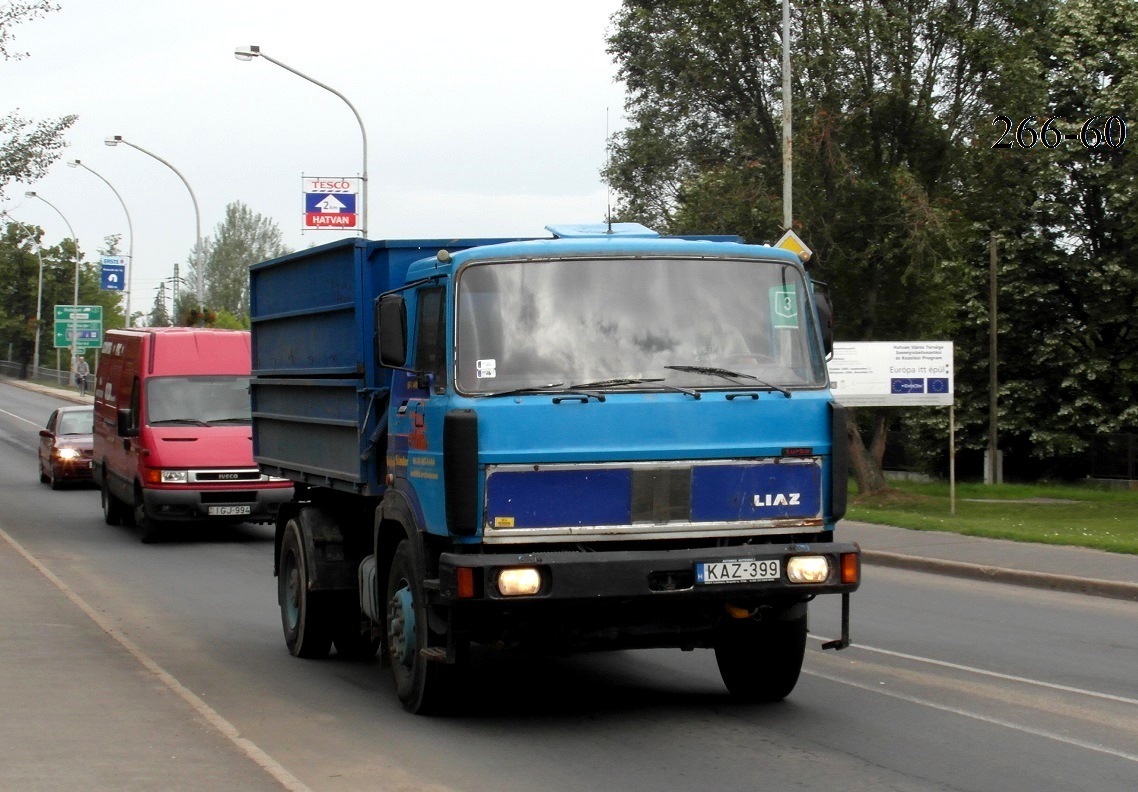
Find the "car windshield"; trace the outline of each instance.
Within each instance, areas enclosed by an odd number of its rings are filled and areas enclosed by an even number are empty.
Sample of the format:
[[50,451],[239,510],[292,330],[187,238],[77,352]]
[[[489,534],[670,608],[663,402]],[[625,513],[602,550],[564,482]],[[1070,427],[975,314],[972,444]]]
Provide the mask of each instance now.
[[93,410],[66,412],[61,414],[57,434],[62,435],[81,435],[93,433]]
[[471,265],[460,273],[457,286],[457,384],[460,391],[472,394],[496,394],[528,388],[551,388],[551,383],[612,389],[727,388],[817,388],[826,384],[825,368],[807,305],[808,287],[799,269],[781,260],[664,258],[660,259],[583,259],[493,262]]
[[211,375],[207,376],[183,376],[157,377],[149,380],[147,387],[147,420],[149,424],[172,424],[209,425],[217,423],[251,423],[251,412],[248,376],[228,375]]

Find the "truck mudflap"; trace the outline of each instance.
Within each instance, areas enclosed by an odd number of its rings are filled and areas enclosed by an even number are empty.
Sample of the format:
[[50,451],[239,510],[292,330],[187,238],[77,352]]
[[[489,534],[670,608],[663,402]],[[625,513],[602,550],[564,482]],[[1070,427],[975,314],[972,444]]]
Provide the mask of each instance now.
[[595,601],[607,598],[624,600],[678,598],[736,599],[742,597],[807,597],[823,594],[849,594],[858,588],[860,581],[860,547],[855,543],[771,544],[689,549],[586,552],[576,551],[476,554],[443,553],[439,560],[439,597],[443,602],[476,601]]

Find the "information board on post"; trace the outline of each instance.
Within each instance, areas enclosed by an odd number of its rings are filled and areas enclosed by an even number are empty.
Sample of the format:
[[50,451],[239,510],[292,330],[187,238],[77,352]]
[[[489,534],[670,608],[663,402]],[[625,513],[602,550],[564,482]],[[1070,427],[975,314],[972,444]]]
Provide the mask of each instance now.
[[848,406],[953,406],[954,391],[953,342],[932,342],[835,342],[832,357],[828,364],[832,392],[837,401]]
[[359,177],[303,177],[304,205],[304,230],[352,230],[359,227],[358,199],[362,182]]

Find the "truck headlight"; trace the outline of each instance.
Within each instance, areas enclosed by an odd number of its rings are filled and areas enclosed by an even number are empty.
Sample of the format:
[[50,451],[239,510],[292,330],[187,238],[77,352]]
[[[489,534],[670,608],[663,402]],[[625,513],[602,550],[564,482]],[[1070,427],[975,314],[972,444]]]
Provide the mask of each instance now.
[[788,579],[791,583],[822,583],[828,579],[830,572],[830,562],[825,556],[796,556],[790,558],[787,562],[786,570]]
[[538,568],[525,567],[503,569],[498,572],[497,581],[498,590],[503,597],[536,595],[542,589],[542,576]]

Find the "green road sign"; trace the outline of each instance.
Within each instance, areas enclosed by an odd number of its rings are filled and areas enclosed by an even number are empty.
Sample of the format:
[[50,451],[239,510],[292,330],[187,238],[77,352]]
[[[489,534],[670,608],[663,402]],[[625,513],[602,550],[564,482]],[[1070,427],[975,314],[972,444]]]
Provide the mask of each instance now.
[[99,305],[54,305],[56,323],[64,321],[78,320],[76,321],[92,320],[101,322],[103,318],[102,312],[103,308]]
[[72,344],[72,336],[75,335],[75,346],[80,349],[96,348],[102,346],[102,320],[82,320],[80,321],[56,321],[54,325],[54,347],[59,348],[70,348]]

